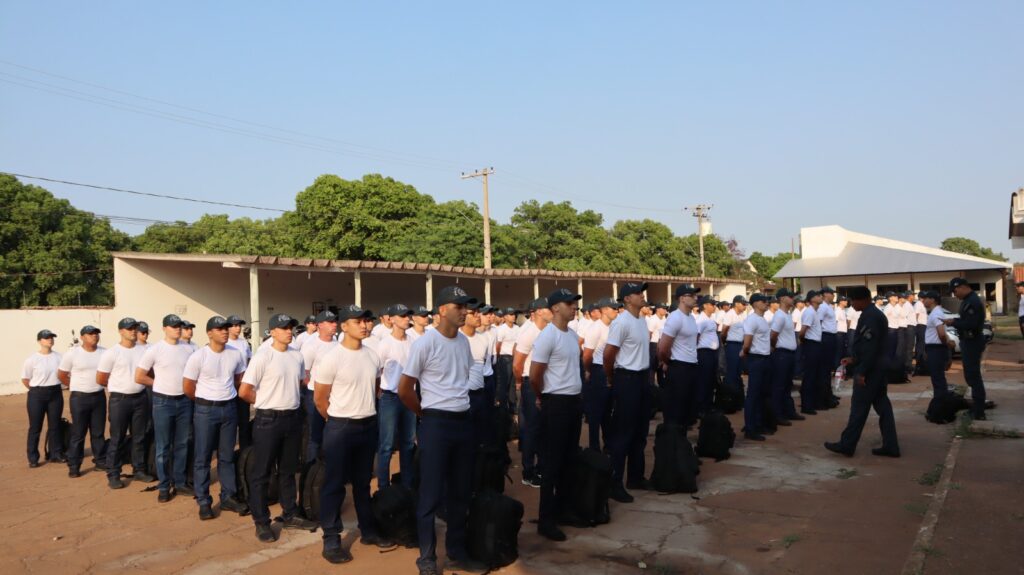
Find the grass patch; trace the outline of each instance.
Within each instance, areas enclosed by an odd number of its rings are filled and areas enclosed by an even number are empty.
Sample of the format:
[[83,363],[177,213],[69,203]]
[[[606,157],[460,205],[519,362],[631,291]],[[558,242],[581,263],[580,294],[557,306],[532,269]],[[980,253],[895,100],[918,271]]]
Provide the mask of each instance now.
[[908,503],[903,506],[903,509],[920,517],[924,517],[927,511],[927,505],[921,503]]
[[956,490],[958,491],[962,489],[962,485],[958,482],[953,482],[949,485],[952,490]]
[[800,541],[801,537],[795,534],[791,534],[785,536],[782,540],[783,547],[787,549],[795,543]]
[[1021,334],[1018,325],[1018,319],[1011,315],[997,315],[992,318],[994,337],[1001,339],[1012,340],[1021,340]]
[[837,473],[837,478],[842,479],[849,479],[855,477],[858,473],[856,469],[849,468],[840,468]]
[[941,551],[930,546],[922,546],[918,548],[927,558],[941,557],[943,554]]
[[941,476],[944,466],[941,464],[936,464],[933,469],[922,474],[917,481],[920,485],[933,486],[937,484]]
[[965,410],[960,413],[953,430],[954,437],[965,438],[972,438],[977,435],[969,429],[973,420],[969,412]]

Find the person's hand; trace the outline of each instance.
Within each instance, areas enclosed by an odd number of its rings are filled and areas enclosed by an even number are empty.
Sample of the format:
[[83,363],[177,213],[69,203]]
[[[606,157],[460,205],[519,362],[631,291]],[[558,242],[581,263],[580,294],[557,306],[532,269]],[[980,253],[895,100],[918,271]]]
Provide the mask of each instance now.
[[949,318],[943,320],[944,325],[949,326],[950,326],[953,324],[954,320],[955,319]]
[[946,344],[950,349],[951,351],[955,351],[955,342],[952,340],[947,340]]
[[842,366],[846,366],[850,365],[854,362],[853,361],[852,357],[843,357],[840,362]]
[[541,398],[538,397],[535,401],[535,404],[538,410],[540,410],[542,406],[541,403]]
[[746,350],[741,350],[741,351],[738,358],[743,359],[745,358],[747,354]]
[[584,374],[584,383],[586,383],[590,381],[591,375],[589,371],[585,371]]
[[864,375],[858,374],[859,375],[855,375],[854,380],[855,385],[861,386],[861,387],[865,386],[866,383]]

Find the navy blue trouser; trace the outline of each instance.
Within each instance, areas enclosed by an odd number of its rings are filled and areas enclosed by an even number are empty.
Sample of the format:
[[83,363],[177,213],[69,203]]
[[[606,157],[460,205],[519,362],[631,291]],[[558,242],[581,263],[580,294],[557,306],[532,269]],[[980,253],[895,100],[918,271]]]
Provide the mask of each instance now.
[[725,348],[726,362],[726,375],[724,384],[735,390],[743,390],[742,369],[742,363],[740,357],[740,353],[742,350],[742,342],[726,342]]
[[981,372],[981,358],[985,348],[985,343],[982,338],[975,339],[961,339],[961,359],[965,381],[970,386],[973,403],[972,413],[976,416],[984,415],[984,406],[986,399],[986,392]]
[[796,355],[796,351],[777,347],[772,355],[771,406],[776,419],[792,419],[796,414],[792,393]]
[[301,400],[306,416],[309,429],[308,441],[305,456],[305,462],[312,462],[319,456],[320,448],[322,443],[325,423],[324,419],[316,408],[314,401],[314,393],[304,386],[301,391]]
[[191,400],[184,395],[170,397],[155,394],[152,400],[154,431],[155,462],[160,491],[167,492],[171,486],[181,487],[187,484],[187,466],[194,465],[192,461],[188,461],[188,441],[191,431],[194,406]]
[[691,425],[696,421],[698,376],[699,371],[698,364],[673,360],[668,365],[668,376],[663,386],[662,409],[665,423],[684,425]]
[[420,455],[420,471],[421,479],[417,509],[417,519],[420,555],[416,562],[419,567],[436,565],[436,548],[435,515],[443,496],[447,512],[446,551],[449,559],[465,559],[467,555],[465,544],[467,515],[471,491],[473,467],[478,445],[473,436],[473,425],[468,413],[438,412],[424,409],[418,432]]
[[108,410],[110,425],[110,440],[107,450],[107,478],[115,478],[120,476],[122,467],[118,457],[120,446],[126,439],[128,429],[131,428],[131,460],[133,473],[146,471],[146,458],[145,439],[150,417],[147,411],[147,400],[145,392],[141,391],[134,394],[126,394],[114,392],[110,393]]
[[765,392],[770,384],[770,373],[771,363],[769,355],[749,354],[747,358],[748,377],[747,390],[744,406],[744,420],[745,432],[749,434],[756,434],[762,431]]
[[536,404],[536,396],[530,384],[529,377],[523,377],[520,393],[521,397],[519,408],[519,446],[522,456],[522,465],[524,478],[532,477],[537,472],[543,473],[543,460],[540,456],[539,450],[540,434],[540,414]]
[[378,404],[379,432],[379,442],[377,456],[377,470],[376,475],[379,489],[390,485],[390,464],[394,447],[396,443],[399,451],[401,485],[412,489],[415,478],[414,460],[416,432],[416,415],[403,405],[395,392],[383,391]]
[[702,348],[698,350],[698,378],[696,399],[697,411],[698,416],[702,417],[706,413],[712,409],[715,385],[717,378],[717,362],[718,350]]
[[542,481],[539,508],[539,525],[544,526],[555,526],[558,517],[565,512],[573,488],[571,475],[565,472],[568,463],[578,448],[582,422],[582,403],[580,395],[568,395],[542,394],[541,425],[541,434],[546,465]]
[[320,494],[320,520],[325,546],[339,546],[342,529],[341,509],[346,494],[345,483],[351,484],[354,504],[361,536],[377,536],[378,532],[371,507],[370,486],[374,456],[378,447],[378,422],[375,415],[364,419],[353,419],[330,417],[325,424],[323,439],[324,482]]
[[488,395],[485,388],[480,388],[482,389],[469,391],[470,407],[471,418],[473,422],[474,432],[474,436],[478,444],[491,444],[494,430],[493,409],[488,407]]
[[837,339],[837,334],[824,332],[822,334],[820,361],[820,368],[822,373],[819,377],[820,390],[818,400],[819,408],[825,408],[829,407],[830,399],[833,395],[831,387],[831,382],[833,374],[838,364],[832,365],[838,350]]
[[607,448],[611,421],[611,404],[610,400],[611,392],[607,384],[607,379],[602,365],[592,364],[590,379],[583,384],[583,408],[588,424],[589,448],[600,450],[603,443]]
[[941,344],[931,344],[926,346],[926,360],[933,389],[933,394],[935,398],[949,393],[945,372],[946,366],[949,356],[949,350],[948,346]]
[[915,341],[915,360],[918,365],[924,364],[926,361],[926,345],[925,340],[926,328],[926,324],[919,324],[916,326]]
[[886,357],[890,360],[889,365],[896,365],[897,358],[900,347],[900,342],[901,340],[899,330],[896,328],[890,327],[888,330],[886,342]]
[[105,463],[105,453],[106,445],[104,437],[106,418],[106,393],[103,389],[95,392],[85,392],[71,391],[70,396],[70,410],[72,418],[72,425],[69,449],[67,455],[69,469],[79,469],[84,459],[84,448],[86,432],[90,435],[93,463]]
[[282,514],[285,519],[295,516],[297,512],[297,494],[296,475],[298,468],[302,429],[302,418],[301,407],[291,410],[257,410],[253,423],[253,433],[252,456],[254,460],[254,469],[249,481],[249,504],[255,524],[270,525],[270,519],[267,492],[267,487],[274,464],[278,465],[279,489],[279,499],[282,509]]
[[495,393],[496,401],[503,405],[508,405],[510,413],[514,413],[517,407],[515,389],[512,368],[512,362],[513,360],[511,355],[499,355],[494,369],[496,378],[496,389]]
[[27,442],[27,456],[30,463],[38,463],[40,457],[38,447],[42,429],[44,416],[47,421],[47,430],[46,439],[52,461],[63,457],[63,444],[58,432],[58,425],[62,415],[64,403],[62,390],[60,385],[30,387],[27,397],[27,407],[29,422],[29,426]]
[[846,355],[849,348],[849,341],[848,332],[837,332],[836,337],[836,347],[832,370],[835,371],[841,363],[841,359]]
[[822,346],[820,342],[805,338],[801,347],[804,370],[800,393],[801,399],[801,409],[812,410],[816,409],[819,401],[820,383],[820,378],[823,373],[821,369],[821,358]]
[[887,395],[887,386],[882,368],[866,375],[864,385],[853,384],[853,394],[851,400],[851,408],[848,423],[841,436],[840,443],[844,451],[853,452],[858,443],[870,411],[873,407],[879,418],[879,424],[881,432],[883,448],[892,451],[899,451],[894,415],[890,401]]
[[613,485],[623,485],[624,476],[630,484],[644,480],[645,463],[644,455],[649,429],[650,408],[652,399],[647,370],[637,371],[615,369],[612,392],[613,407],[612,411],[610,447],[613,476]]
[[[232,399],[224,405],[203,405],[197,399],[193,421],[195,441],[194,468],[194,481],[195,497],[199,505],[212,505],[212,498],[210,494],[210,471],[213,451],[217,450],[217,463],[218,479],[221,487],[220,499],[222,503],[236,494],[236,479],[234,453],[237,434],[237,422],[238,408]],[[115,447],[111,442],[111,451]]]

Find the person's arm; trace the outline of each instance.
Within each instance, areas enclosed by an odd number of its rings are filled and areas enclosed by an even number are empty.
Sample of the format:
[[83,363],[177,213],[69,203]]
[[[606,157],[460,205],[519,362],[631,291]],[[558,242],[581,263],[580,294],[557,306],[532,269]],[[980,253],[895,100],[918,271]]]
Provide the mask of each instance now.
[[727,338],[730,326],[730,325],[723,323],[722,327],[721,336],[721,342],[723,345],[727,342]]
[[422,416],[422,412],[420,399],[416,392],[417,379],[404,374],[402,374],[398,386],[398,392],[399,398],[405,407],[416,414],[418,418]]
[[57,377],[61,384],[66,387],[69,387],[70,383],[70,372],[60,369],[58,369],[57,373]]
[[606,343],[603,354],[603,366],[606,376],[608,386],[611,387],[613,383],[614,373],[614,367],[617,356],[620,350],[618,346]]
[[798,339],[802,342],[803,341],[805,341],[805,335],[808,331],[808,327],[805,323],[803,326],[802,324],[800,331],[798,335]]
[[743,341],[742,348],[740,355],[741,359],[746,357],[749,353],[752,344],[753,336],[750,334],[746,334]]
[[773,353],[775,352],[779,335],[779,332],[772,330],[770,333],[770,340],[771,352]]
[[183,379],[183,390],[185,395],[190,399],[194,401],[196,398],[196,388],[197,380],[192,379],[185,377]]
[[107,387],[109,380],[110,373],[108,372],[97,371],[96,376],[96,380],[98,385],[105,387]]
[[25,378],[21,378],[21,382],[26,389],[30,389],[30,379]]
[[152,370],[147,370],[137,366],[135,373],[135,379],[136,383],[151,387],[154,385],[154,380],[152,376]]
[[[865,377],[874,370],[883,354],[881,343],[887,329],[883,322],[878,321],[879,317],[874,316],[866,319],[870,324],[863,332],[863,337],[858,337],[858,346],[850,363],[854,366],[855,383],[863,386]],[[861,321],[866,320],[862,316]]]
[[667,336],[663,333],[657,345],[657,359],[662,364],[668,364],[671,357],[671,351],[675,338],[674,336]]
[[527,355],[519,351],[514,351],[512,370],[515,383],[517,390],[521,387],[524,374],[524,368]]
[[531,366],[530,375],[529,373],[531,387],[534,391],[538,406],[539,406],[541,396],[543,392],[544,384],[543,378],[548,366],[547,363],[541,363],[537,361],[532,361]]
[[201,372],[203,353],[197,351],[190,355],[183,371],[183,390],[184,394],[194,401],[196,397],[197,382]]
[[328,411],[330,396],[332,388],[332,384],[326,384],[319,381],[315,383],[314,390],[314,403],[317,410],[321,416],[326,420],[328,417]]
[[238,389],[238,396],[244,401],[250,404],[254,404],[256,397],[256,390],[251,384],[247,383],[242,383]]
[[584,381],[589,381],[593,365],[594,350],[584,347],[582,353],[582,357],[584,368]]

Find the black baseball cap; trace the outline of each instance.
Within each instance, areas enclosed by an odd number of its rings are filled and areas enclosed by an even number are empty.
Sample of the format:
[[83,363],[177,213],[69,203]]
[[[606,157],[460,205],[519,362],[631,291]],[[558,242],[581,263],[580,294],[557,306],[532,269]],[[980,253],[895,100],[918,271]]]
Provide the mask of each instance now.
[[479,310],[481,314],[486,314],[495,313],[497,310],[497,308],[493,306],[489,305],[483,305]]
[[617,310],[623,307],[622,303],[611,298],[606,297],[601,299],[596,302],[595,307],[600,308],[609,307]]
[[547,298],[547,307],[552,307],[559,303],[567,303],[581,300],[582,296],[571,291],[565,288],[561,288],[553,291]]
[[319,324],[323,322],[338,322],[338,316],[330,310],[326,309],[317,314],[315,318],[315,322]]
[[372,311],[352,304],[347,306],[342,307],[339,311],[338,317],[339,321],[345,321],[351,319],[371,319],[375,317]]
[[788,297],[792,298],[796,296],[792,291],[786,288],[781,288],[775,292],[775,297],[777,298]]
[[269,322],[269,328],[274,329],[283,328],[290,329],[298,325],[298,320],[286,314],[277,314],[272,316]]
[[891,291],[885,293],[884,297],[887,299],[891,297],[897,296],[897,294],[895,292]]
[[58,335],[48,329],[43,329],[37,333],[37,341],[44,339],[49,339],[57,337]]
[[1015,286],[1017,287],[1021,287],[1024,286],[1024,281],[1018,281],[1020,282],[1016,282]]
[[424,306],[417,306],[414,310],[413,315],[421,317],[429,317],[432,312]]
[[674,294],[676,298],[678,298],[684,295],[694,295],[700,292],[701,288],[698,287],[691,283],[686,283],[678,286],[675,290]]
[[468,293],[459,286],[449,286],[440,290],[435,298],[435,305],[439,306],[453,303],[459,305],[476,304],[478,300],[468,295]]
[[719,304],[711,296],[707,295],[700,297],[697,302],[698,305],[701,306],[708,304],[715,305]]
[[732,303],[728,301],[721,301],[717,302],[717,305],[724,307],[728,307],[732,305]]
[[827,293],[835,293],[835,291],[832,287],[828,286],[823,286],[818,292],[822,294]]
[[216,329],[225,329],[231,325],[228,320],[221,316],[214,316],[209,318],[206,325],[206,330],[208,331]]
[[520,311],[515,308],[511,307],[509,307],[505,309],[505,314],[507,315],[511,315],[515,316],[520,314]]
[[229,315],[226,320],[229,325],[235,326],[246,325],[246,321],[236,315]]
[[87,325],[82,327],[80,331],[80,335],[93,334],[100,334],[102,330],[92,325]]
[[648,289],[648,284],[646,283],[628,282],[619,288],[618,300],[621,301],[627,296],[635,294],[642,293]]
[[927,298],[928,299],[932,299],[938,301],[940,300],[940,294],[936,291],[930,290],[920,291],[919,297],[923,299]]
[[732,302],[733,304],[740,303],[745,304],[749,304],[749,301],[742,295],[737,295],[733,298]]
[[317,320],[315,315],[308,315],[305,319],[304,323],[307,324],[313,323],[317,323]]
[[185,328],[189,329],[193,329],[197,326],[195,324],[187,320],[183,320],[183,324],[182,327]]
[[180,317],[174,314],[169,314],[164,317],[161,324],[165,327],[181,327],[186,323]]
[[138,323],[137,330],[140,332],[145,333],[149,333],[149,327],[147,323],[143,321],[142,321]]
[[842,295],[838,297],[838,302],[847,302],[850,300],[849,299],[846,295]]
[[814,297],[822,295],[820,293],[820,292],[813,290],[809,290],[806,295],[805,297],[805,301],[810,302]]
[[118,329],[137,329],[139,325],[139,322],[133,318],[129,317],[125,317],[120,320],[117,325]]
[[765,294],[761,293],[754,293],[750,298],[750,303],[763,302],[768,302],[769,298]]
[[409,317],[413,315],[413,310],[409,308],[403,304],[399,303],[388,307],[385,311],[385,315],[401,317]]
[[950,280],[949,283],[950,290],[953,290],[958,287],[964,285],[968,285],[967,279],[962,278],[958,277]]
[[505,313],[505,310],[501,308],[496,308],[494,311],[495,316],[498,317],[504,317]]
[[528,306],[528,311],[532,312],[549,307],[547,299],[548,298],[540,297],[530,302]]

